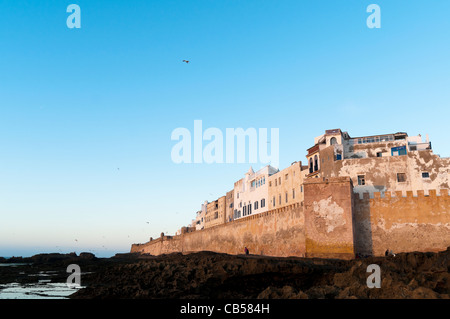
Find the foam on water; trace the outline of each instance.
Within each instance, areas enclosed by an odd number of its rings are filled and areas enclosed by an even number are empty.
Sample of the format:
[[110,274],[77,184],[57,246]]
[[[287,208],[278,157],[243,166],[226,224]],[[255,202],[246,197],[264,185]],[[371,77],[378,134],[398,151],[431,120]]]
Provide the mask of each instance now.
[[75,288],[71,288],[65,283],[52,283],[47,280],[40,280],[38,283],[28,284],[11,283],[0,285],[0,299],[63,299],[74,293],[79,289],[84,287]]

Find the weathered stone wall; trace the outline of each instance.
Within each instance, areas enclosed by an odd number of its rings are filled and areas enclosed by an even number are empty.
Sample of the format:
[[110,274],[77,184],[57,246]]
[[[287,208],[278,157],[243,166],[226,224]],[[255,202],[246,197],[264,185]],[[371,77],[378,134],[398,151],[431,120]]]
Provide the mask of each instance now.
[[345,259],[354,258],[354,252],[353,227],[352,210],[353,189],[350,177],[342,178],[335,178],[324,181],[321,179],[312,178],[304,182],[305,233],[306,251],[306,257],[333,257]]
[[[343,176],[351,176],[354,187],[354,191],[362,195],[365,191],[369,193],[391,191],[405,191],[412,190],[415,194],[417,190],[442,189],[446,189],[450,188],[448,176],[450,172],[450,159],[437,156],[430,151],[418,151],[410,152],[406,155],[400,156],[375,157],[359,158],[352,158],[334,161],[334,147],[330,146],[320,151],[322,177],[329,178]],[[406,180],[400,183],[397,179],[397,173],[402,173],[406,175]],[[358,185],[358,175],[363,175],[365,179],[365,185]],[[428,173],[430,178],[423,178],[421,173]],[[377,147],[376,143],[370,147]],[[378,147],[373,150],[379,151]],[[369,146],[365,146],[369,151]]]
[[442,189],[438,197],[435,190],[428,190],[429,195],[425,196],[424,191],[417,191],[417,196],[413,196],[413,191],[407,191],[404,198],[401,191],[393,192],[385,192],[385,196],[381,198],[380,193],[374,193],[374,198],[369,198],[369,194],[365,194],[364,198],[360,199],[359,195],[355,194],[354,202],[355,248],[357,253],[380,256],[388,249],[395,252],[428,251],[443,251],[450,245],[450,199],[447,189]]
[[259,214],[253,215],[224,224],[206,229],[183,234],[178,236],[174,236],[170,239],[164,238],[143,244],[133,244],[131,252],[136,252],[149,253],[153,255],[175,252],[181,252],[185,253],[201,251],[212,251],[233,254],[242,254],[246,245],[252,254],[257,254],[275,256],[305,256],[304,215],[302,207],[297,204]]
[[170,253],[175,252],[181,252],[182,250],[181,238],[185,235],[182,233],[181,235],[171,236],[161,236],[160,238],[153,240],[143,244],[133,244],[130,252],[135,252],[148,253],[152,255],[158,255]]

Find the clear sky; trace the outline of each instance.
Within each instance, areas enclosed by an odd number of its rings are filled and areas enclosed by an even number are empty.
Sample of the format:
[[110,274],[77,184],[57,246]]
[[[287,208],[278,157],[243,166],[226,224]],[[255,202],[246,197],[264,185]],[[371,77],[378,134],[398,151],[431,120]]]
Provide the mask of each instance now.
[[[105,1],[84,0],[46,1],[0,0],[0,256],[27,256],[42,252],[92,252],[101,257],[129,251],[132,243],[145,242],[163,232],[170,234],[190,222],[204,200],[213,200],[225,194],[248,169],[250,164],[176,164],[171,160],[172,131],[182,126],[193,132],[194,120],[202,120],[204,128],[279,128],[280,169],[295,161],[305,161],[306,150],[325,129],[341,128],[353,137],[404,131],[410,135],[429,134],[435,154],[450,157],[448,126],[450,115],[450,1],[277,0]],[[73,2],[81,7],[81,29],[68,29],[66,7]],[[381,29],[368,29],[366,7],[373,2],[381,7]],[[265,163],[252,164],[255,170]]]

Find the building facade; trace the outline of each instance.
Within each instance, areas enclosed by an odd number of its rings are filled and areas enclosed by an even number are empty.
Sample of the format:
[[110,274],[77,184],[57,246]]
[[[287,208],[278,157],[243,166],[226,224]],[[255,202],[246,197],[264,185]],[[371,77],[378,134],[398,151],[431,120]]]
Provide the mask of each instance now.
[[225,220],[226,222],[230,222],[234,220],[234,189],[232,189],[232,190],[226,193],[226,213]]
[[262,213],[268,211],[268,197],[269,199],[268,178],[279,170],[269,165],[267,165],[255,173],[251,166],[249,170],[246,174],[244,178],[235,183],[234,192],[234,219],[242,218],[254,214]]
[[448,178],[450,159],[441,157],[433,153],[428,137],[424,142],[420,135],[411,137],[406,133],[402,132],[387,134],[351,138],[347,132],[343,132],[339,129],[325,131],[325,134],[315,138],[315,145],[307,150],[308,171],[305,178],[325,178],[347,176],[351,177],[354,187],[354,192],[361,194],[366,193],[393,191],[413,191],[445,188],[449,188]]
[[225,223],[226,209],[226,196],[222,196],[216,200],[209,203],[208,203],[205,217],[205,221],[204,228],[208,228],[211,227]]
[[269,210],[303,202],[303,183],[306,173],[306,167],[303,167],[301,161],[293,163],[288,167],[269,176],[268,181],[268,208]]

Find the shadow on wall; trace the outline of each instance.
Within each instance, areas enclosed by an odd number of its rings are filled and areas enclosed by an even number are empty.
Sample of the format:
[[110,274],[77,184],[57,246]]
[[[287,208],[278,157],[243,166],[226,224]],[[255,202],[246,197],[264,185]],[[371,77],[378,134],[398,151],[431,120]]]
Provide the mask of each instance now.
[[[360,195],[358,193],[354,193],[353,196],[352,208],[353,214],[353,230],[354,250],[355,256],[364,257],[369,256],[373,256],[372,226],[371,221],[370,203],[368,200],[364,200],[360,199]],[[369,193],[363,193],[363,199],[369,199]]]

